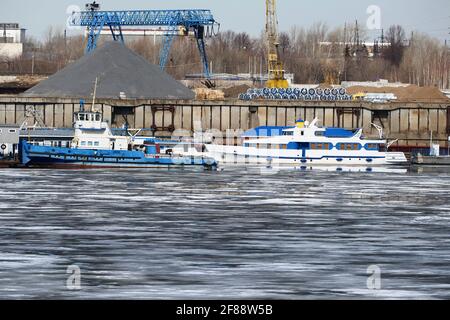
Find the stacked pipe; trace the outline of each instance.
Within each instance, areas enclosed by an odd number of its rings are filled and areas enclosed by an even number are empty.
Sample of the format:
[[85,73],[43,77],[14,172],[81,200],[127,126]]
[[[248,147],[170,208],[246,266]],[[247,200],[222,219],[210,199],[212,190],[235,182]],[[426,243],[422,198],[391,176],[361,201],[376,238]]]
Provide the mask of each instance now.
[[238,98],[245,101],[258,100],[290,100],[313,101],[352,101],[352,96],[347,93],[345,88],[315,88],[317,89],[309,88],[260,88],[249,88],[246,93],[241,93]]

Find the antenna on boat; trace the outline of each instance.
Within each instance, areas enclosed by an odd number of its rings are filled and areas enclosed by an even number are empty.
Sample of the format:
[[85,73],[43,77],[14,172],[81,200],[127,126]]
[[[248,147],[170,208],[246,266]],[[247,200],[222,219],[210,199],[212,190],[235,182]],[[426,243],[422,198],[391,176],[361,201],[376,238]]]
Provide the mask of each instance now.
[[392,141],[388,143],[387,142],[386,149],[387,150],[395,143],[399,141],[399,139],[397,139]]
[[380,139],[383,139],[383,128],[380,126],[376,124],[372,123],[370,124],[375,127],[378,131]]
[[319,121],[319,120],[317,117],[315,118],[314,119],[309,125],[309,127],[316,127],[316,126]]
[[96,112],[95,106],[96,94],[98,81],[98,77],[96,77],[95,82],[93,95],[93,99],[91,109],[92,112]]

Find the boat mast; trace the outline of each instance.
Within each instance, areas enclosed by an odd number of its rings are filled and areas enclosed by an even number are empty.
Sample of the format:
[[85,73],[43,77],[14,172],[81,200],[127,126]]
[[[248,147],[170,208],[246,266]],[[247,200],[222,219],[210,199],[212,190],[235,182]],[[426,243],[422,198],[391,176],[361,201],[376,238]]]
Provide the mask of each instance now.
[[98,77],[96,77],[95,82],[93,96],[92,104],[91,106],[91,110],[92,112],[96,112],[95,106],[96,94],[98,81]]

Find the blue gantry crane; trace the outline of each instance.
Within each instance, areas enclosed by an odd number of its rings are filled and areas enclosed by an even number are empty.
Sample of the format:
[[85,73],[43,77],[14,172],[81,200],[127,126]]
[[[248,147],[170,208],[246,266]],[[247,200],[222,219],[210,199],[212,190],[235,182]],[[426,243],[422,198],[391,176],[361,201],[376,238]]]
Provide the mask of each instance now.
[[100,11],[98,4],[95,3],[86,5],[86,11],[74,12],[70,20],[72,26],[88,27],[88,38],[86,52],[90,52],[96,48],[97,41],[103,29],[108,28],[111,32],[112,36],[115,41],[124,41],[122,27],[127,26],[153,26],[164,27],[166,32],[164,37],[160,55],[160,67],[164,69],[168,59],[172,43],[175,36],[180,35],[186,36],[193,31],[201,57],[205,76],[209,78],[209,65],[206,52],[205,43],[206,29],[213,31],[219,24],[215,20],[210,10],[204,9],[174,10],[144,10],[122,11]]

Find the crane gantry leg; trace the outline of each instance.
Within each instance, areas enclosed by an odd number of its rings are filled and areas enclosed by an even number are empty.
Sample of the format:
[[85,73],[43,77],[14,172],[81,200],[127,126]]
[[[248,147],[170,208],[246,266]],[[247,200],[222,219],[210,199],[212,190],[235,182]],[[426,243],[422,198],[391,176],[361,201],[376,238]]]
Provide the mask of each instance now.
[[88,27],[88,41],[87,46],[85,52],[88,53],[92,51],[96,48],[97,42],[99,35],[105,24],[106,20],[104,17],[100,16],[94,16],[92,25]]
[[171,26],[168,30],[168,31],[163,40],[161,49],[160,54],[160,67],[163,71],[165,69],[169,57],[170,51],[176,32],[176,28],[175,26]]
[[113,37],[114,41],[119,41],[124,42],[124,41],[121,24],[119,17],[117,15],[113,15],[113,16],[108,24]]
[[207,60],[206,48],[204,40],[204,28],[203,26],[199,26],[194,29],[195,36],[197,44],[202,61],[204,74],[206,78],[210,78],[210,73],[208,59]]
[[114,41],[120,41],[124,42],[124,40],[120,22],[116,19],[112,19],[108,20],[105,16],[94,16],[92,25],[88,27],[88,43],[86,49],[86,54],[92,51],[96,48],[99,37],[102,30],[105,26],[108,26],[111,32]]
[[[201,58],[203,69],[204,74],[206,78],[210,78],[209,65],[206,52],[206,48],[204,40],[204,26],[196,26],[193,27],[197,45]],[[168,30],[168,32],[163,41],[163,42],[160,54],[160,66],[163,71],[167,64],[169,57],[171,47],[175,36],[177,32],[177,27],[173,27]]]

